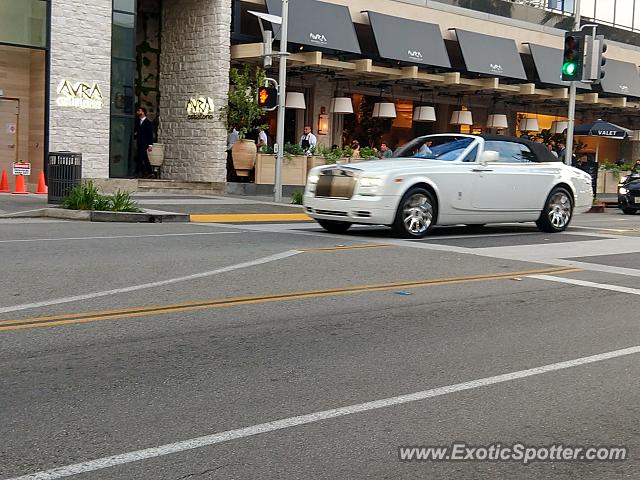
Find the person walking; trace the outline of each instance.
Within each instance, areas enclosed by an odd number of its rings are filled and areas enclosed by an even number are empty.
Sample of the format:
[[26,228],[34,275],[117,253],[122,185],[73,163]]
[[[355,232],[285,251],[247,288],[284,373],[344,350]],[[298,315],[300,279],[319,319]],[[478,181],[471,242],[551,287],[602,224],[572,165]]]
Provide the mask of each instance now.
[[317,140],[316,136],[312,132],[310,126],[304,126],[304,132],[300,140],[300,146],[307,152],[311,151],[315,148],[317,144]]
[[261,152],[263,147],[267,147],[268,145],[268,137],[264,129],[260,128],[258,133],[258,137],[257,146],[258,152]]
[[137,144],[136,167],[133,175],[143,178],[148,178],[152,177],[152,169],[149,160],[148,153],[152,151],[153,137],[154,134],[152,122],[147,118],[147,109],[139,106],[136,112],[137,119],[134,130],[134,135]]

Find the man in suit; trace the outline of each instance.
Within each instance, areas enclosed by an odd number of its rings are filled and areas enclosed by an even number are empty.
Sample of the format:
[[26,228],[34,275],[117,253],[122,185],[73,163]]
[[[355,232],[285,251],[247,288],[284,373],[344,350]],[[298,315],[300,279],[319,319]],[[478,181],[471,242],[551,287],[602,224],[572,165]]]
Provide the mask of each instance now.
[[137,147],[136,166],[134,175],[142,178],[152,176],[152,169],[149,161],[148,154],[152,149],[153,137],[153,126],[147,117],[147,112],[145,107],[138,107],[136,114],[137,118],[134,131],[134,134],[137,141]]

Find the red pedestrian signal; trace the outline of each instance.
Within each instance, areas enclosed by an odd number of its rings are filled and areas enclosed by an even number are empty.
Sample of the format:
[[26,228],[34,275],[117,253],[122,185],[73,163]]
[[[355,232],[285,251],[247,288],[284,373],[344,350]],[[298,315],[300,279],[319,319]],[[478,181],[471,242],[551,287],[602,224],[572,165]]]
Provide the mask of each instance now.
[[261,109],[266,110],[274,110],[278,105],[278,93],[276,88],[272,87],[258,87],[258,104]]

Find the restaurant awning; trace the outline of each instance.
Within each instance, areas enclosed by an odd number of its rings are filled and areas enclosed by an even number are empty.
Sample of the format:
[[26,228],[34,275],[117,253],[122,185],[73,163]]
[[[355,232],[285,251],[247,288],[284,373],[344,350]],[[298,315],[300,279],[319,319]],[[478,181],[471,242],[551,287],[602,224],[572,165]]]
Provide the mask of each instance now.
[[367,11],[377,47],[379,55],[383,58],[424,65],[450,68],[451,65],[441,33],[438,25]]
[[[528,44],[539,79],[541,83],[569,87],[571,82],[561,80],[561,69],[563,57],[563,50],[531,43]],[[585,83],[579,82],[577,88],[590,90],[591,86]]]
[[605,77],[601,80],[601,88],[604,93],[613,93],[627,96],[640,97],[640,77],[638,73],[638,69],[636,65],[632,63],[611,59],[607,59],[606,64],[604,69],[605,73]]
[[466,67],[469,72],[485,74],[495,76],[525,80],[527,79],[524,67],[521,60],[515,40],[506,38],[502,38],[459,29],[454,29]]
[[[293,43],[360,54],[361,52],[354,27],[348,7],[314,0],[298,0],[289,3],[288,41]],[[266,0],[267,7],[269,14],[281,16],[282,0]],[[279,39],[280,27],[274,26],[275,39]]]

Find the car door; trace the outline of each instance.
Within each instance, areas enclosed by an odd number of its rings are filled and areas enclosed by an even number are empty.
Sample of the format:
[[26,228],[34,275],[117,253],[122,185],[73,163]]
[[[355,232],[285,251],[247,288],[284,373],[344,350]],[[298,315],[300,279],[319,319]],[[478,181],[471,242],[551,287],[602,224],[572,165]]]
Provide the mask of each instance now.
[[527,146],[516,142],[496,140],[486,140],[484,147],[485,151],[498,151],[498,160],[483,166],[479,165],[475,170],[472,204],[474,209],[485,211],[512,211],[539,210],[543,204],[550,183],[553,177],[553,169],[547,168],[546,164],[534,162],[535,156]]

